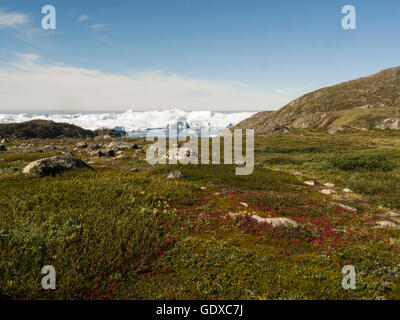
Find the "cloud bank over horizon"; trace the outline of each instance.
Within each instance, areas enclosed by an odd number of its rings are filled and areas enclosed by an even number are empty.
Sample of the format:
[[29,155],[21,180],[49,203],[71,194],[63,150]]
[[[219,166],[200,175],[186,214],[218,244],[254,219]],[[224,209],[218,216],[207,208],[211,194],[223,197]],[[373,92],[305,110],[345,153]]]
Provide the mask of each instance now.
[[246,83],[227,81],[220,81],[187,77],[175,74],[168,74],[161,71],[149,71],[132,73],[128,75],[104,73],[98,70],[69,66],[57,62],[49,63],[42,63],[40,56],[33,54],[16,54],[17,58],[15,62],[0,65],[0,110],[25,111],[74,111],[79,112],[99,110],[116,111],[131,109],[140,110],[166,110],[171,109],[198,110],[241,111],[270,110],[279,108],[289,102],[292,98],[283,94],[269,93],[254,90]]

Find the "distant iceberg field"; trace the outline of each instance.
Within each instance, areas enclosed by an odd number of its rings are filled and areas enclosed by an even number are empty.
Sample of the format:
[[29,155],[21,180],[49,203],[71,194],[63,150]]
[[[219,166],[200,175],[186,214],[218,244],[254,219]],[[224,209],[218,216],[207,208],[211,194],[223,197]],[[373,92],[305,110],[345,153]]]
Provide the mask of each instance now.
[[53,113],[0,113],[0,123],[6,123],[21,122],[38,119],[51,120],[58,122],[63,122],[76,125],[86,129],[95,130],[100,128],[123,129],[128,132],[143,131],[158,128],[167,128],[178,124],[183,127],[189,129],[207,128],[215,130],[232,127],[241,121],[253,115],[255,112],[235,112],[227,113],[208,111],[186,111],[176,110],[154,111],[137,111],[129,110],[122,113]]

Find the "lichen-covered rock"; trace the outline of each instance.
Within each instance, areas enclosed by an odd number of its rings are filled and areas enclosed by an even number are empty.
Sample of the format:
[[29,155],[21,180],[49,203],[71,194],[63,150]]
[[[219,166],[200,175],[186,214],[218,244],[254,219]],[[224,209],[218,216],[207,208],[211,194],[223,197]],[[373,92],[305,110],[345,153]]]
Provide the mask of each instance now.
[[113,142],[109,143],[107,147],[109,148],[118,149],[139,149],[139,146],[136,144],[127,142],[119,141],[111,141]]
[[23,169],[23,173],[40,177],[48,176],[50,175],[54,176],[59,173],[70,170],[74,170],[80,168],[84,168],[93,169],[83,161],[79,159],[75,158],[67,157],[50,157],[52,158],[47,158],[34,161],[30,163]]

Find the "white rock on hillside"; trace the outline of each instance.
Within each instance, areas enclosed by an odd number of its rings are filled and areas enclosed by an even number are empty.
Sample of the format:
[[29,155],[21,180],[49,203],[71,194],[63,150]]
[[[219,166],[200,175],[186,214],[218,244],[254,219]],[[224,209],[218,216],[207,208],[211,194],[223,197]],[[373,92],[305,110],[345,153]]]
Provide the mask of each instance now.
[[349,206],[342,204],[337,205],[344,210],[347,211],[357,213],[358,211],[357,209],[350,206]]
[[263,218],[257,215],[252,215],[250,218],[256,221],[260,224],[264,224],[265,223],[270,224],[274,227],[287,227],[291,226],[294,227],[298,227],[298,226],[297,222],[288,218]]
[[380,221],[378,222],[376,227],[379,228],[388,228],[386,227],[393,228],[398,228],[398,225],[390,221]]
[[328,189],[324,189],[320,191],[322,193],[326,195],[330,195],[336,192],[334,191],[336,190]]
[[332,183],[328,183],[330,182],[326,183],[323,185],[329,188],[335,187],[334,186],[334,184]]

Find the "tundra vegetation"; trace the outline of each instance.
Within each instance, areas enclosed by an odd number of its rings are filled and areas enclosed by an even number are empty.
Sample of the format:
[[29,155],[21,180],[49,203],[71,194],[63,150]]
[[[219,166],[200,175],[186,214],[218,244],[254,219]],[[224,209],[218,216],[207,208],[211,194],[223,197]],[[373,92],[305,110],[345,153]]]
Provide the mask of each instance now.
[[[82,139],[42,139],[16,140],[6,143],[7,150],[0,153],[0,296],[6,299],[279,299],[400,299],[400,293],[400,220],[397,213],[400,209],[400,132],[391,130],[349,131],[331,135],[319,130],[294,129],[288,134],[270,137],[255,137],[255,169],[251,176],[236,176],[234,165],[149,165],[145,160],[147,143],[140,139],[124,140],[138,145],[139,149],[120,149],[115,156],[92,157],[90,147],[93,143],[106,145],[110,142],[87,139],[87,146],[75,147]],[[42,178],[23,175],[22,169],[31,161],[69,153],[89,164],[94,170],[80,169]],[[55,266],[57,274],[56,290],[43,290],[41,286],[43,265]],[[341,285],[343,275],[340,270],[346,265],[356,266],[356,290],[344,290]],[[274,227],[267,223],[259,224],[252,216],[263,218],[289,218],[297,223],[298,227]],[[165,179],[174,169],[182,173],[182,179]],[[335,192],[324,195],[325,183]],[[314,181],[313,185],[306,185],[304,181]]]

